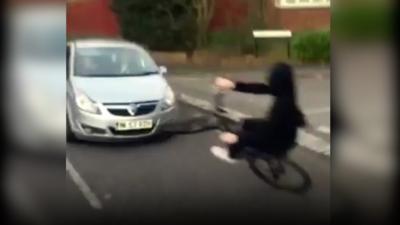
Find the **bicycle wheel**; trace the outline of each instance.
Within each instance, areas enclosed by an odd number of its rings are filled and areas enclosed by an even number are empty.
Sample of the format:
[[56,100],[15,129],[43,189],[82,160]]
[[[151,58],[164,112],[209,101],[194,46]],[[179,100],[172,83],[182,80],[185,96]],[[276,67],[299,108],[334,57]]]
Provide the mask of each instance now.
[[[306,171],[294,162],[288,159],[278,159],[254,158],[249,161],[249,167],[255,174],[258,177],[268,184],[275,188],[279,189],[298,193],[302,193],[307,191],[310,189],[312,184],[311,179]],[[278,163],[278,166],[271,164],[273,163]]]

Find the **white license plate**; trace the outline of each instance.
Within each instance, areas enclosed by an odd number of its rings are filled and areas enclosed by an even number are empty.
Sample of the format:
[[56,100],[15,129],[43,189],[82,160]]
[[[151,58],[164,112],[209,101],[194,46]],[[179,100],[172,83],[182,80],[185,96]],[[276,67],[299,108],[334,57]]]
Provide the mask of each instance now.
[[129,130],[134,130],[149,129],[153,127],[153,121],[151,120],[139,120],[135,121],[129,121],[117,122],[116,125],[116,130],[120,131]]

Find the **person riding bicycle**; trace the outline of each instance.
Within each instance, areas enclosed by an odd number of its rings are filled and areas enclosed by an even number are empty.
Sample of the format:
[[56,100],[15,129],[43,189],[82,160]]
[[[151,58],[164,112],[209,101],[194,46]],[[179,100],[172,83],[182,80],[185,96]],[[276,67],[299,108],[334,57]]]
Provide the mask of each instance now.
[[269,94],[275,97],[273,105],[270,111],[265,118],[255,119],[246,119],[242,121],[241,129],[238,133],[225,132],[221,134],[219,138],[229,146],[229,150],[216,146],[214,146],[210,149],[214,155],[228,162],[234,163],[239,153],[246,147],[253,148],[271,154],[278,156],[282,156],[286,155],[287,151],[294,146],[297,134],[297,129],[306,125],[304,116],[297,104],[295,82],[293,76],[293,70],[291,66],[285,63],[277,63],[272,68],[269,78],[269,84],[261,83],[257,83],[235,82],[222,77],[217,77],[213,84],[220,90],[232,90],[240,92],[256,94]]

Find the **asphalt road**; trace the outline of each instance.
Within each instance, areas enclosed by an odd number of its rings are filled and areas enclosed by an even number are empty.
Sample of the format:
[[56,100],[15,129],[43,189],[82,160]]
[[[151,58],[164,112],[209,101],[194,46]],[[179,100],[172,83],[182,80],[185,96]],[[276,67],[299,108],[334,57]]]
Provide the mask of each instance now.
[[[292,152],[291,156],[308,174],[312,180],[312,185],[307,192],[300,194],[275,189],[256,176],[250,169],[246,161],[233,165],[224,163],[212,155],[209,150],[210,146],[219,144],[216,131],[208,131],[194,134],[180,135],[135,143],[110,144],[76,143],[68,144],[67,160],[79,175],[78,182],[70,172],[67,180],[70,198],[73,207],[79,214],[75,218],[79,220],[96,221],[106,221],[110,224],[123,224],[129,221],[141,224],[152,223],[226,222],[235,221],[288,222],[302,221],[306,224],[323,224],[329,221],[330,197],[330,170],[329,159],[299,147]],[[189,121],[193,116],[213,119],[194,108],[180,105],[181,122]],[[82,182],[89,188],[92,195],[101,206],[96,208],[91,205],[90,196],[83,193]]]
[[[256,222],[280,224],[290,223],[303,224],[327,224],[330,220],[332,206],[341,209],[333,212],[346,216],[344,222],[350,222],[348,214],[356,214],[364,216],[366,212],[376,212],[377,205],[382,205],[381,196],[387,196],[383,184],[388,181],[378,173],[372,174],[373,170],[364,170],[373,167],[371,161],[363,161],[368,167],[360,167],[354,159],[366,159],[359,154],[346,155],[347,162],[335,167],[335,171],[331,171],[331,158],[312,151],[306,147],[296,147],[289,156],[306,171],[312,182],[307,191],[301,194],[276,189],[258,177],[244,160],[235,165],[227,164],[214,157],[208,149],[213,145],[220,145],[215,129],[202,132],[169,136],[135,142],[110,144],[81,142],[67,144],[67,169],[66,180],[59,181],[59,174],[65,171],[65,163],[54,164],[54,160],[29,159],[21,160],[17,158],[9,161],[9,178],[20,178],[10,183],[10,199],[18,199],[14,206],[40,221],[44,220],[51,224],[64,222],[68,224],[78,223],[93,224],[144,224],[230,222]],[[315,131],[313,135],[329,143],[330,137],[329,76],[309,76],[299,78],[299,101]],[[204,77],[173,75],[167,78],[177,93],[185,93],[210,102],[212,95],[211,82],[212,74]],[[227,106],[253,116],[261,116],[272,100],[267,97],[232,93],[227,95]],[[180,104],[178,124],[192,124],[194,118],[208,125],[213,124],[213,117],[196,108]],[[235,79],[261,80],[261,71],[249,75],[241,72],[230,76]],[[328,132],[318,131],[319,126],[327,128]],[[331,176],[335,179],[335,186],[331,187]],[[17,183],[18,188],[12,188],[12,183]],[[333,189],[335,194],[332,202],[331,198]],[[358,210],[363,207],[369,211]],[[356,212],[347,210],[353,208]]]
[[[335,149],[342,150],[334,153],[334,163],[331,167],[331,158],[318,154],[305,147],[296,147],[289,156],[307,172],[313,183],[306,193],[298,194],[276,189],[256,176],[245,161],[233,165],[225,163],[214,157],[209,151],[210,146],[219,144],[216,130],[128,143],[111,144],[80,142],[67,144],[66,163],[64,158],[60,159],[15,156],[7,159],[4,186],[10,204],[9,208],[20,212],[19,218],[34,219],[42,225],[44,220],[48,224],[133,224],[147,224],[225,222],[259,222],[273,224],[328,224],[332,215],[341,215],[344,220],[339,224],[352,222],[350,215],[357,215],[370,224],[374,215],[382,216],[387,210],[387,199],[392,198],[388,189],[388,157],[387,146],[377,144],[388,141],[384,139],[373,139],[378,132],[387,137],[390,115],[384,113],[387,96],[382,95],[392,80],[381,75],[386,73],[378,69],[387,67],[382,59],[373,58],[368,64],[373,70],[362,66],[365,60],[354,66],[357,61],[345,55],[340,57],[345,63],[340,74],[347,75],[337,80],[345,84],[340,91],[347,118],[354,119],[351,127],[367,133],[357,141],[350,132],[340,136],[343,141],[335,142]],[[329,75],[314,71],[313,75],[298,77],[299,101],[315,131],[311,133],[329,143],[330,137],[330,82]],[[199,79],[199,75],[181,74],[168,76],[168,80],[177,93],[185,93],[210,102],[212,95],[211,82],[214,74],[207,74]],[[231,93],[227,98],[227,106],[253,116],[261,116],[272,100],[267,97]],[[212,117],[195,108],[180,104],[179,119],[180,124],[190,124],[193,118],[202,118],[212,124]],[[230,74],[235,79],[262,80],[262,71],[242,72]],[[329,212],[334,207],[339,210]],[[384,224],[379,220],[374,224]],[[363,80],[368,74],[369,80]]]
[[[307,172],[313,182],[309,191],[301,195],[275,189],[257,177],[249,168],[248,164],[244,161],[235,166],[220,161],[209,152],[209,147],[218,143],[216,130],[194,134],[178,135],[163,140],[112,145],[108,144],[76,143],[68,145],[68,160],[101,205],[101,209],[94,209],[77,184],[69,178],[71,192],[75,201],[77,212],[84,212],[77,218],[84,219],[96,218],[110,223],[123,224],[128,220],[140,223],[174,223],[249,221],[281,223],[324,224],[330,221],[330,208],[335,207],[334,215],[340,215],[334,218],[345,218],[345,222],[351,221],[350,214],[359,220],[361,214],[364,221],[371,222],[375,214],[382,215],[385,205],[384,200],[379,200],[385,195],[386,180],[376,165],[387,165],[382,161],[375,163],[377,157],[364,152],[357,152],[353,154],[345,154],[346,163],[337,163],[335,173],[331,173],[331,159],[312,151],[306,147],[299,147],[293,150],[291,158]],[[306,114],[313,130],[312,135],[329,143],[330,139],[330,74],[317,72],[309,76],[299,76],[297,80],[300,106]],[[211,83],[215,74],[206,74],[202,77],[190,74],[169,75],[168,80],[177,93],[184,93],[212,103],[212,92]],[[226,106],[255,117],[263,115],[272,101],[269,97],[229,93],[226,98]],[[180,109],[180,122],[190,121],[193,117],[211,118],[197,109],[182,105]],[[241,71],[226,76],[239,80],[261,81],[263,71],[247,72]],[[335,200],[331,201],[331,174],[336,180],[334,188]],[[374,198],[370,195],[376,191],[381,192]],[[354,86],[360,81],[355,78]]]

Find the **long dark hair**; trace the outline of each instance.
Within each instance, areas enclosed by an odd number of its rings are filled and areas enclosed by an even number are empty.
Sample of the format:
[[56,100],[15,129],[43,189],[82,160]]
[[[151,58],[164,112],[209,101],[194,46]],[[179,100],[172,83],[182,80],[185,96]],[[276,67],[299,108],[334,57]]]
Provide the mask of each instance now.
[[283,97],[287,98],[292,99],[295,104],[296,100],[296,95],[295,84],[293,76],[294,76],[292,67],[290,65],[281,62],[276,64],[272,67],[269,80],[269,84],[271,89],[272,94],[279,98]]
[[297,99],[296,88],[293,69],[289,64],[280,62],[276,64],[272,67],[269,79],[269,84],[272,94],[278,99],[284,100],[285,104],[287,104],[287,108],[294,113],[295,122],[297,126],[302,127],[306,125],[306,123],[304,115],[299,108],[297,104]]

